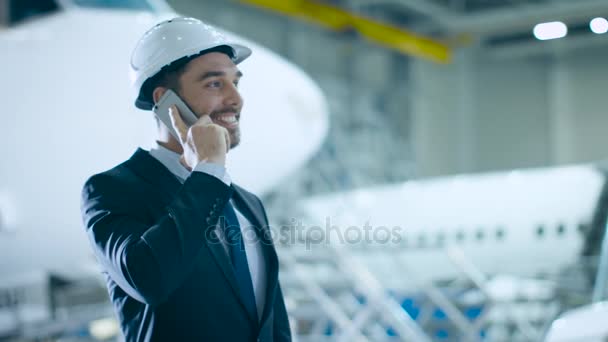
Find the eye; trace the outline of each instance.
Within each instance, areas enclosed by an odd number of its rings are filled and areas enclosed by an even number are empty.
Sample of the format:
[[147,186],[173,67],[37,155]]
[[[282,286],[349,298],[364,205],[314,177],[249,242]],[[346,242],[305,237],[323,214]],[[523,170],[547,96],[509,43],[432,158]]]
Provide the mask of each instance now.
[[234,86],[237,87],[238,87],[239,83],[239,80],[237,80],[233,82]]
[[207,87],[214,88],[218,88],[222,86],[222,82],[220,81],[214,81],[209,83],[208,82]]

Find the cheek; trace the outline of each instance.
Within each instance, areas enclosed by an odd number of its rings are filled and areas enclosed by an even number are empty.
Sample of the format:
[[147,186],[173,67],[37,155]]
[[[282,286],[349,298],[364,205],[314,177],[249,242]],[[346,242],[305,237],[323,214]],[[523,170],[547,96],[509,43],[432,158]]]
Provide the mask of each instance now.
[[208,114],[212,112],[220,107],[221,102],[216,96],[212,96],[203,92],[200,92],[195,94],[190,94],[189,98],[188,103],[191,109],[200,115]]

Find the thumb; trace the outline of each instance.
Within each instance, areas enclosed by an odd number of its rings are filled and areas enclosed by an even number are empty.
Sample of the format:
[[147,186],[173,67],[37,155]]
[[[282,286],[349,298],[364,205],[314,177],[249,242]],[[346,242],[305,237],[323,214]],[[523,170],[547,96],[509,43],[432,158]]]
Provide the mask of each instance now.
[[180,162],[188,171],[192,171],[192,169],[187,163],[183,154],[180,157]]
[[196,121],[194,125],[208,125],[213,124],[213,122],[210,116],[210,115],[206,114],[208,115],[203,115]]

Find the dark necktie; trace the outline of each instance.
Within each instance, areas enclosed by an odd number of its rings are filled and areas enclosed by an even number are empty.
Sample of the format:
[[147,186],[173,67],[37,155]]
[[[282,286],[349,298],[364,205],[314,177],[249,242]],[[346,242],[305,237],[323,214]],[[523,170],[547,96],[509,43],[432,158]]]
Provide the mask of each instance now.
[[239,223],[233,206],[230,201],[226,205],[223,211],[224,220],[222,220],[224,233],[229,247],[229,252],[236,277],[237,283],[247,310],[252,317],[254,317],[257,323],[258,318],[257,309],[251,274],[248,266],[247,257]]

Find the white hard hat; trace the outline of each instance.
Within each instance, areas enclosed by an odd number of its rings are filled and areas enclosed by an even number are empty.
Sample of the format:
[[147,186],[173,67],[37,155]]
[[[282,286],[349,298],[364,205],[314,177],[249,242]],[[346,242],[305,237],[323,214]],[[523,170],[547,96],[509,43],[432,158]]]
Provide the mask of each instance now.
[[251,55],[251,50],[244,46],[229,42],[223,34],[213,27],[195,18],[178,17],[158,23],[144,34],[137,44],[131,56],[130,67],[130,77],[132,85],[138,96],[134,104],[141,109],[151,109],[153,104],[149,94],[142,94],[142,87],[147,80],[158,73],[164,67],[185,57],[194,57],[209,49],[226,46],[232,50],[231,58],[236,65]]

